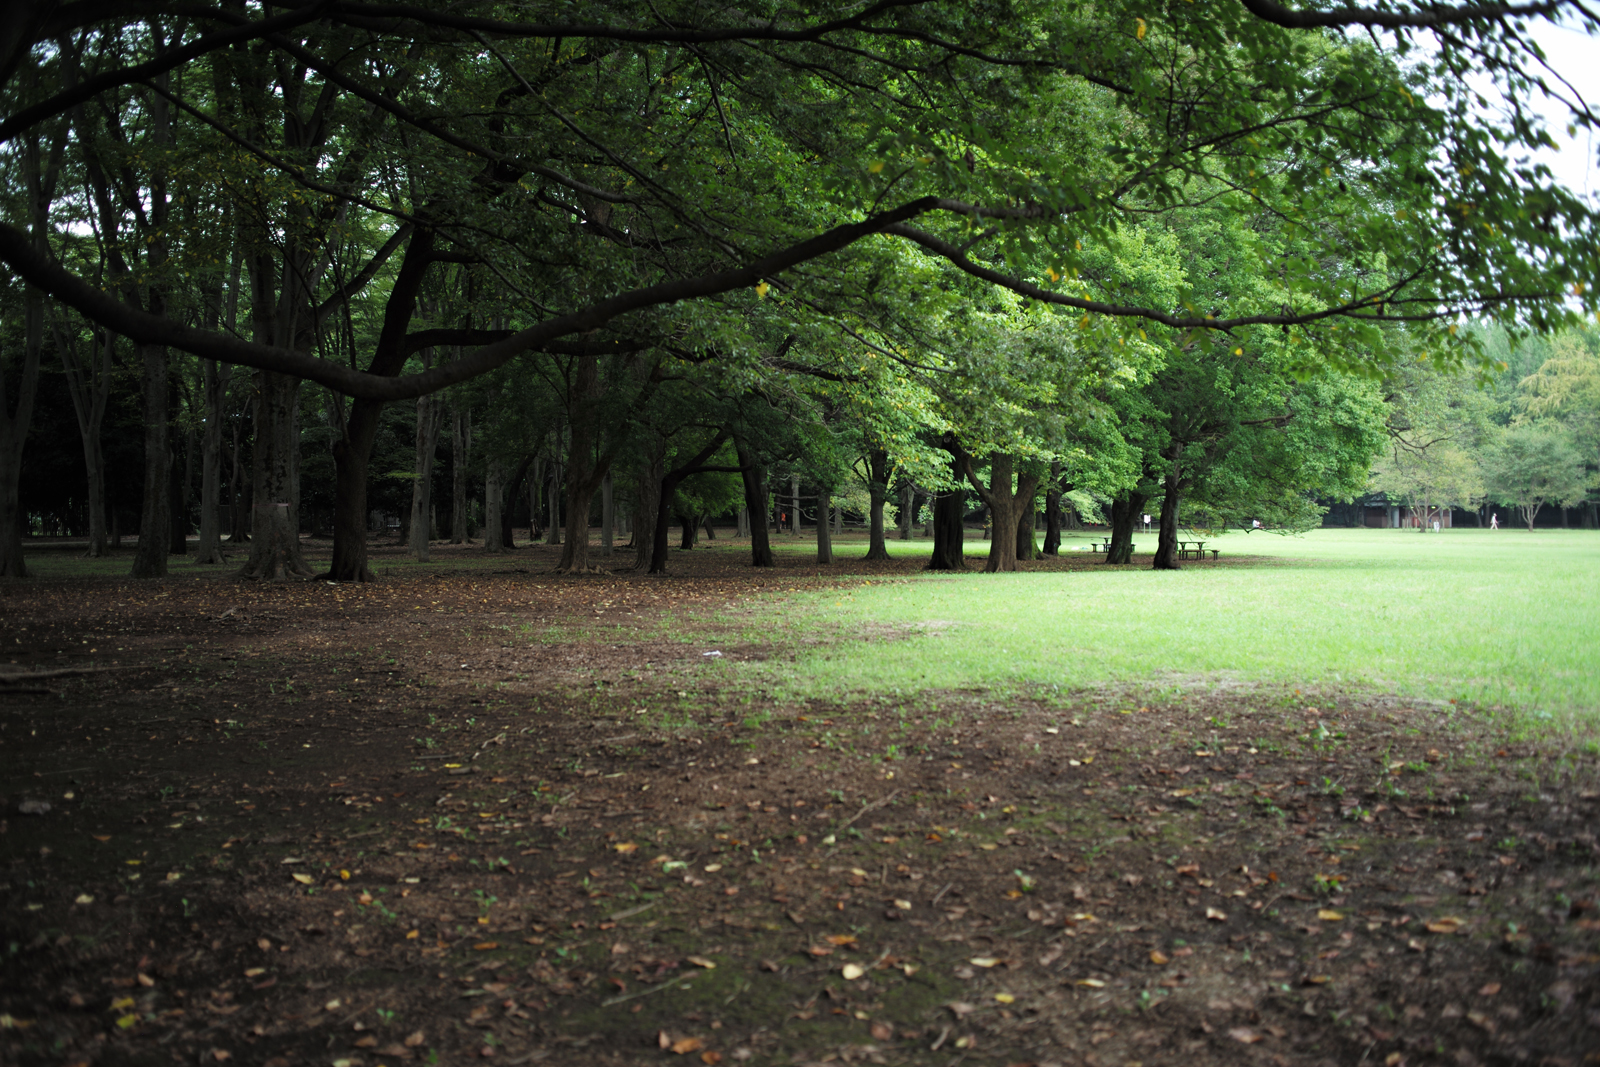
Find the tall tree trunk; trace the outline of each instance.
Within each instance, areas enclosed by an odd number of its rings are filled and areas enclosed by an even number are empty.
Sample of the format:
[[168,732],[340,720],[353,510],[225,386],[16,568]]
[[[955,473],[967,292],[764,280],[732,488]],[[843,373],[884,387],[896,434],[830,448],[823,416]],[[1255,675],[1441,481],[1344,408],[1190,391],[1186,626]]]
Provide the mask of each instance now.
[[1152,567],[1158,570],[1179,570],[1177,538],[1180,495],[1182,486],[1179,462],[1182,452],[1179,442],[1173,442],[1168,449],[1167,459],[1169,466],[1163,477],[1162,487],[1163,493],[1159,519],[1158,541]]
[[485,551],[489,553],[503,553],[505,549],[503,538],[502,515],[502,464],[498,458],[492,458],[486,463],[485,484],[485,522],[484,531]]
[[559,459],[561,436],[558,430],[555,441],[556,457],[552,459],[549,468],[549,474],[546,490],[548,514],[548,525],[546,531],[546,543],[553,545],[563,544],[562,533],[560,490],[562,483],[562,465]]
[[933,549],[927,570],[965,570],[963,543],[964,538],[965,491],[963,485],[963,454],[957,444],[952,453],[952,476],[955,484],[954,489],[934,492],[931,518]]
[[1146,500],[1146,495],[1137,493],[1130,493],[1113,501],[1111,508],[1111,541],[1106,560],[1108,564],[1130,564],[1133,545],[1132,537]]
[[[505,504],[502,511],[502,544],[507,551],[515,548],[514,536],[515,512],[518,500],[522,497],[522,487],[535,458],[531,452],[521,462],[506,485],[501,489]],[[530,527],[535,523],[530,518]]]
[[679,547],[680,551],[692,550],[696,543],[696,522],[695,517],[687,514],[679,514],[679,518],[681,529],[680,543]]
[[870,504],[869,513],[869,550],[864,559],[868,561],[889,559],[884,537],[884,505],[888,492],[888,481],[890,473],[889,458],[885,450],[875,449],[868,453],[869,493]]
[[601,483],[601,557],[610,558],[614,553],[614,527],[615,519],[614,480],[612,472],[608,469]]
[[730,435],[726,429],[718,433],[704,448],[685,464],[666,472],[661,479],[649,574],[666,573],[668,554],[669,508],[677,487],[683,479],[702,470],[705,463],[727,440]]
[[799,475],[791,475],[790,512],[790,531],[794,536],[798,537],[801,531],[801,519],[800,510],[801,504],[800,491],[801,487]]
[[750,519],[750,511],[748,507],[742,505],[738,510],[736,516],[736,538],[743,539],[751,536]]
[[760,569],[776,567],[769,537],[768,520],[772,509],[769,501],[768,469],[760,463],[754,451],[741,439],[735,438],[737,456],[740,464],[746,510],[750,518],[749,533],[751,538],[752,566]]
[[166,576],[170,543],[170,504],[169,395],[167,350],[162,345],[139,345],[143,366],[143,380],[145,429],[144,438],[144,484],[138,544],[130,573],[133,578],[150,578]]
[[911,532],[915,517],[914,513],[916,506],[917,495],[914,485],[908,480],[904,480],[901,485],[899,497],[899,512],[897,527],[897,536],[899,540],[905,541],[911,539]]
[[[409,549],[419,562],[429,562],[431,525],[433,509],[432,493],[433,471],[444,410],[443,399],[435,394],[418,398],[416,408],[414,444],[414,480],[409,522]],[[367,484],[364,476],[361,484]]]
[[1060,547],[1062,527],[1060,474],[1061,470],[1059,461],[1052,462],[1049,488],[1046,495],[1046,534],[1043,546],[1043,555],[1048,556],[1058,556]]
[[200,524],[196,564],[219,564],[227,562],[221,550],[221,517],[220,513],[223,409],[228,377],[221,373],[215,361],[202,359],[202,390],[205,414],[205,424],[201,450],[201,487]]
[[544,537],[546,530],[543,513],[545,505],[545,485],[547,461],[540,455],[535,460],[529,474],[527,492],[530,515],[530,525],[529,540],[530,544],[537,543]]
[[298,411],[301,380],[262,370],[256,374],[258,383],[255,426],[253,484],[255,488],[250,558],[237,574],[241,579],[276,580],[311,577],[313,573],[304,560],[299,539],[298,490]]
[[1025,509],[1032,510],[1040,478],[1037,474],[1017,474],[1015,490],[1012,485],[1015,462],[1012,454],[996,452],[990,455],[990,481],[986,489],[977,478],[970,457],[962,452],[962,468],[969,482],[985,501],[992,517],[992,533],[988,560],[984,572],[992,573],[1016,571],[1018,550],[1018,528]]
[[1030,561],[1038,557],[1035,535],[1035,527],[1037,512],[1035,498],[1019,501],[1020,512],[1017,523],[1016,542],[1016,554],[1018,561]]
[[107,551],[106,489],[102,428],[109,395],[112,372],[114,336],[110,331],[91,331],[91,349],[88,361],[80,360],[74,341],[64,330],[57,329],[57,340],[80,434],[85,459],[89,529],[89,542],[84,558],[101,558]]
[[662,511],[660,500],[662,481],[665,476],[666,439],[658,434],[652,434],[646,453],[646,459],[638,472],[633,540],[636,554],[635,569],[649,570],[655,558],[657,523]]
[[[243,445],[243,418],[233,420],[232,435],[232,452],[230,460],[229,502],[230,544],[241,544],[248,540],[249,536],[247,520],[247,497],[249,489],[244,480]],[[246,403],[244,417],[250,417],[251,407]]]
[[14,408],[7,397],[6,382],[0,367],[0,577],[27,577],[22,549],[22,537],[25,518],[20,505],[20,482],[23,453],[36,394],[42,348],[43,294],[29,286],[25,293],[25,342],[23,365]]
[[[576,363],[567,394],[567,419],[570,430],[567,469],[567,540],[557,569],[564,573],[583,573],[588,571],[589,527],[595,493],[601,489],[609,474],[613,455],[601,450],[598,402],[601,396],[598,357],[584,355]],[[609,540],[609,508],[603,508],[602,539]]]
[[[183,434],[183,461],[180,467],[176,454],[169,469],[172,477],[172,487],[169,499],[172,511],[172,517],[169,529],[170,543],[170,555],[182,556],[187,554],[187,535],[192,494],[192,476],[197,445],[196,436],[191,429]],[[176,413],[178,407],[176,395],[172,410]]]
[[471,408],[464,406],[452,406],[452,483],[451,544],[468,544],[471,540],[468,498],[468,480],[471,440]]
[[832,548],[831,492],[828,488],[818,487],[818,521],[816,527],[817,560],[818,564],[832,564],[834,560]]

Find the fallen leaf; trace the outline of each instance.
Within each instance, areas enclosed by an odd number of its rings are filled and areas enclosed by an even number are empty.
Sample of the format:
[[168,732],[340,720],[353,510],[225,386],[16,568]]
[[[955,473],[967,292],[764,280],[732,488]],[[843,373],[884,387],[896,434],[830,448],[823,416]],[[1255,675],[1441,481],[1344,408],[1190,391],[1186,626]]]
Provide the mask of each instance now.
[[1152,963],[1158,965],[1164,965],[1170,962],[1169,957],[1157,950],[1150,952],[1149,958]]
[[1478,990],[1478,995],[1483,996],[1492,996],[1497,995],[1501,990],[1503,986],[1499,983],[1495,982],[1486,984]]
[[258,977],[266,972],[264,967],[253,967],[245,970],[244,973],[245,977],[250,978]]
[[718,965],[713,961],[701,956],[687,956],[686,962],[705,969],[714,969]]
[[81,906],[86,906],[93,903],[94,898],[91,894],[84,893],[75,898],[74,903]]
[[865,968],[858,964],[854,963],[844,964],[841,970],[842,975],[846,980],[853,981],[860,978],[866,973]]
[[423,1032],[419,1030],[406,1037],[403,1042],[404,1046],[410,1048],[415,1048],[421,1046],[425,1041],[425,1036]]
[[498,942],[492,941],[479,942],[473,946],[475,951],[488,951],[498,948]]
[[831,944],[837,946],[848,946],[856,943],[858,939],[856,935],[850,934],[827,935],[824,939]]
[[295,873],[291,876],[295,882],[305,885],[311,885],[314,881],[313,876],[305,873]]
[[972,965],[983,968],[992,968],[1000,963],[999,958],[987,957],[978,957],[968,960]]
[[623,854],[630,854],[637,851],[639,846],[635,843],[631,842],[623,842],[613,846],[614,850]]
[[1245,1027],[1237,1027],[1229,1030],[1227,1035],[1232,1039],[1241,1043],[1250,1044],[1257,1043],[1263,1040],[1263,1036]]
[[1317,913],[1317,918],[1322,921],[1331,922],[1343,921],[1344,917],[1343,913],[1330,909],[1319,909]]
[[999,1003],[1008,1005],[1014,1002],[1016,998],[1014,995],[1006,992],[994,993],[994,999]]
[[1455,934],[1463,924],[1463,920],[1457,917],[1445,916],[1427,922],[1425,926],[1428,931],[1439,934]]
[[[700,1059],[704,1063],[710,1065],[715,1065],[720,1063],[722,1059],[722,1054],[714,1050],[708,1050],[701,1053]],[[754,759],[747,762],[759,762]]]
[[894,1028],[889,1024],[882,1021],[875,1021],[870,1024],[869,1031],[872,1037],[878,1041],[887,1041],[892,1039],[894,1035]]
[[670,1046],[671,1051],[679,1055],[684,1055],[702,1049],[704,1044],[703,1040],[698,1037],[687,1037],[674,1042]]
[[1205,910],[1205,919],[1213,921],[1225,921],[1227,917],[1225,913],[1213,907],[1207,907]]

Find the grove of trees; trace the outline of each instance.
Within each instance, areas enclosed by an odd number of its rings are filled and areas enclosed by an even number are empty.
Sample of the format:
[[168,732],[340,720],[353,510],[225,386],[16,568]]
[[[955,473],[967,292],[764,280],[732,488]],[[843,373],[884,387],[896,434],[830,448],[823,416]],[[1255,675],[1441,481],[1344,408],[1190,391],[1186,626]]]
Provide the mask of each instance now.
[[[1321,514],[1314,502],[1380,491],[1424,509],[1502,500],[1531,524],[1541,506],[1588,501],[1600,463],[1600,348],[1578,322],[1595,311],[1600,259],[1596,210],[1529,154],[1595,125],[1527,33],[1531,20],[1594,21],[1578,3],[1284,7],[1273,1],[1072,4],[930,0],[706,5],[625,0],[397,5],[328,0],[218,5],[18,1],[0,45],[0,576],[24,575],[23,530],[86,532],[90,555],[137,529],[134,576],[159,576],[197,528],[198,558],[255,578],[309,577],[300,531],[332,536],[331,581],[369,581],[368,538],[392,515],[419,558],[439,534],[504,550],[516,515],[562,548],[561,570],[590,570],[590,523],[631,536],[637,567],[664,572],[674,525],[691,548],[709,517],[741,511],[755,566],[772,565],[769,526],[812,521],[823,563],[844,510],[866,517],[874,554],[924,520],[934,533],[934,567],[963,567],[962,515],[981,505],[993,530],[986,568],[1006,571],[1035,552],[1038,501],[1050,553],[1073,514],[1100,507],[1112,528],[1111,562],[1126,562],[1137,517],[1160,513],[1155,566],[1175,568],[1182,515],[1303,527]],[[1528,102],[1543,95],[1567,107],[1571,129],[1548,129]],[[1502,397],[1494,389],[1530,351],[1545,353]]]

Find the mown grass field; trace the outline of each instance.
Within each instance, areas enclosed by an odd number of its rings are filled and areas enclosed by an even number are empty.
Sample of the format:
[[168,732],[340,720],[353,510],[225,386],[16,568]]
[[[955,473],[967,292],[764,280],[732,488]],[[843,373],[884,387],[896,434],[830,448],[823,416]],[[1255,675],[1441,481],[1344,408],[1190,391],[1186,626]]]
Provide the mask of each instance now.
[[[801,656],[785,679],[798,691],[835,694],[863,690],[1060,685],[1070,689],[1108,683],[1268,683],[1362,688],[1511,708],[1541,718],[1588,717],[1600,708],[1600,536],[1593,532],[1457,530],[1436,534],[1410,531],[1326,529],[1299,536],[1234,533],[1219,539],[1224,565],[1190,566],[1177,573],[1151,571],[1147,555],[1129,567],[1002,575],[929,576],[906,583],[864,584],[850,593],[796,593],[793,612],[773,613],[763,624],[778,627],[827,627],[906,639],[842,641]],[[928,544],[890,543],[896,554],[927,554]],[[853,558],[865,549],[845,541],[839,554]]]

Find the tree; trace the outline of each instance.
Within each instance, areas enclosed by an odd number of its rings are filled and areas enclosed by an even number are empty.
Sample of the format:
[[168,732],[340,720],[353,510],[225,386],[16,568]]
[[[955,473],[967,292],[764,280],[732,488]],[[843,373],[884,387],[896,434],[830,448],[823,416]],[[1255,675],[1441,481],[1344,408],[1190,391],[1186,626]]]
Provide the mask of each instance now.
[[1565,507],[1582,500],[1590,487],[1583,461],[1567,432],[1550,424],[1529,423],[1509,428],[1499,442],[1487,453],[1485,474],[1489,494],[1501,503],[1516,507],[1531,533],[1536,517],[1544,504],[1553,502]]
[[[1487,130],[1461,72],[1484,57],[1507,90],[1533,89],[1520,37],[1499,25],[1503,16],[1555,17],[1565,4],[1294,11],[1263,0],[1243,5],[1041,5],[994,13],[946,2],[745,11],[595,1],[571,24],[569,8],[535,5],[544,21],[510,21],[484,0],[380,23],[339,5],[214,14],[158,2],[127,12],[29,1],[0,43],[1,142],[70,114],[84,144],[100,136],[103,114],[144,138],[119,196],[123,211],[213,193],[248,209],[252,336],[247,340],[183,321],[181,260],[199,252],[208,219],[165,218],[144,279],[117,266],[111,296],[28,241],[14,211],[0,226],[0,257],[31,282],[153,352],[166,346],[261,370],[257,471],[293,478],[293,464],[270,456],[290,440],[291,379],[316,381],[356,399],[337,447],[335,578],[363,578],[368,454],[380,406],[463,382],[592,330],[615,343],[673,343],[735,360],[749,346],[748,311],[768,294],[796,293],[785,313],[803,322],[848,324],[873,294],[847,283],[876,274],[888,292],[896,246],[1038,303],[1093,317],[1204,332],[1283,325],[1337,338],[1322,351],[1354,351],[1378,324],[1403,320],[1444,325],[1465,312],[1541,327],[1570,317],[1566,294],[1596,292],[1595,216],[1587,204],[1510,159],[1549,136],[1523,114]],[[1312,256],[1274,264],[1293,299],[1193,309],[1085,293],[1077,286],[1087,257],[1130,221],[1180,209],[1196,174],[1255,197],[1369,269],[1330,273]],[[429,270],[448,263],[470,269],[464,304],[463,358],[423,370],[411,363],[411,318]],[[383,323],[364,362],[323,345],[318,326],[371,286],[383,293]],[[1340,27],[1434,34],[1437,51],[1410,69]],[[370,261],[338,279],[328,268],[345,227],[373,233]],[[249,163],[228,174],[172,166],[204,146]],[[46,61],[65,39],[80,43],[85,70],[78,84]],[[495,337],[478,336],[487,303],[511,308]],[[257,502],[293,503],[292,487],[261,484]],[[406,248],[399,272],[383,270],[384,249]]]

